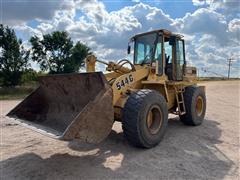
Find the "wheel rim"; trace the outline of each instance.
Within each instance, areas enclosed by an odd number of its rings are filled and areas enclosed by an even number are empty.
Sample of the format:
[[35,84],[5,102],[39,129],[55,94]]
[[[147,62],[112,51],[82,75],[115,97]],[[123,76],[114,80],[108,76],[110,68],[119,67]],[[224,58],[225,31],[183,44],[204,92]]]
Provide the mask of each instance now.
[[147,118],[147,127],[150,133],[152,134],[156,134],[159,130],[161,128],[162,122],[162,113],[159,107],[157,106],[152,106],[148,113]]
[[203,110],[203,98],[200,96],[197,97],[196,106],[196,111],[198,116],[200,116],[202,114]]

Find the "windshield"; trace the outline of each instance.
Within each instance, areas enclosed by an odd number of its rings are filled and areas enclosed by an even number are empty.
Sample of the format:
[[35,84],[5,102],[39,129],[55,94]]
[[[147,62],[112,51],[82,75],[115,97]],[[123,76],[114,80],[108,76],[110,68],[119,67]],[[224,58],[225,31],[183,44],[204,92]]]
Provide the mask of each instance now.
[[152,34],[145,35],[138,37],[137,36],[135,40],[134,63],[137,64],[146,64],[151,63],[153,56],[155,45],[154,45],[156,41],[157,35],[158,34],[154,33]]

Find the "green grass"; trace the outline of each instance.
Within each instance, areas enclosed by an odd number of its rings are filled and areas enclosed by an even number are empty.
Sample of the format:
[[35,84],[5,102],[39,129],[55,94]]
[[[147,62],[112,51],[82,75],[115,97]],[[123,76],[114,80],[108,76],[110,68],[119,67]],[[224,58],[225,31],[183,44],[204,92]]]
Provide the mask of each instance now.
[[29,87],[21,86],[19,87],[0,87],[0,100],[7,100],[22,99],[24,98],[32,92],[36,87],[34,86]]

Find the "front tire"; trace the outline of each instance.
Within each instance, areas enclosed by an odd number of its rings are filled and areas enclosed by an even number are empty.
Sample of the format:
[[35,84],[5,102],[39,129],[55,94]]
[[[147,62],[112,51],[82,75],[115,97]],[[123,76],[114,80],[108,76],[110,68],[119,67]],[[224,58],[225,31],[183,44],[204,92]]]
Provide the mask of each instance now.
[[186,109],[186,113],[184,115],[180,116],[180,120],[185,124],[188,125],[197,126],[201,124],[203,122],[206,110],[206,98],[205,93],[203,89],[196,86],[188,86],[190,87],[186,87],[184,94],[184,100]]
[[155,91],[146,89],[143,89],[136,92],[133,92],[128,99],[123,109],[122,124],[123,131],[125,136],[130,143],[135,146],[139,147],[150,148],[156,146],[160,142],[164,135],[167,127],[168,119],[168,111],[167,104],[165,99],[162,95]]

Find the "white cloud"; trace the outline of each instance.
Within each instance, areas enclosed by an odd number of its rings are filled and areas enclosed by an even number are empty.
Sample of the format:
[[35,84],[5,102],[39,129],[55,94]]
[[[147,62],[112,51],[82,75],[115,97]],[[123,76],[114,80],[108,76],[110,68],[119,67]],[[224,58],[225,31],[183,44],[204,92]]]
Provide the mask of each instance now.
[[[240,47],[239,43],[234,42],[234,41],[230,44],[221,45],[215,36],[208,34],[204,34],[201,36],[195,35],[195,36],[194,40],[186,41],[187,59],[188,60],[190,60],[190,63],[198,67],[198,69],[206,69],[213,72],[218,73],[216,74],[226,75],[227,69],[227,59],[232,56],[237,57],[239,57]],[[239,76],[240,74],[235,69],[235,76]],[[209,75],[213,75],[215,74],[211,74]],[[232,36],[227,36],[230,37]]]
[[205,34],[209,34],[214,36],[218,39],[220,43],[226,43],[227,39],[226,35],[227,31],[227,26],[228,26],[224,16],[221,14],[209,9],[203,8],[195,11],[194,13],[190,14],[191,13],[186,14],[186,16],[181,19],[183,26],[182,31],[187,34],[200,34],[198,35]]
[[34,35],[41,36],[42,34],[40,30],[39,29],[35,29],[29,26],[23,25],[17,25],[19,26],[15,26],[14,29],[19,30],[17,31],[21,32],[21,38],[24,39],[30,39],[28,38]]
[[[82,10],[85,14],[89,19],[90,20],[94,23],[99,25],[104,24],[107,20],[108,16],[108,12],[105,9],[105,7],[103,3],[96,0],[88,0],[90,1],[82,0],[77,0],[79,1],[75,1],[75,7],[78,9]],[[100,29],[100,26],[99,27]]]
[[[192,64],[198,67],[198,69],[204,68],[208,70],[219,74],[226,75],[227,69],[227,58],[233,56],[239,58],[240,47],[239,38],[239,19],[234,19],[228,22],[226,17],[222,14],[217,12],[212,9],[206,8],[196,10],[193,14],[187,13],[184,18],[177,19],[179,27],[179,31],[180,31],[188,35],[186,39],[186,46],[187,60]],[[239,72],[237,70],[236,66],[234,71],[233,69],[233,73],[235,76],[239,76]],[[213,74],[207,74],[210,75],[215,75]]]
[[240,34],[240,19],[236,19],[238,18],[231,20],[228,25],[229,31],[232,32],[236,32],[238,37]]
[[51,1],[46,1],[32,0],[30,1],[26,0],[16,1],[2,0],[2,10],[1,8],[2,14],[2,18],[3,22],[2,23],[10,25],[18,25],[30,20],[36,19],[41,20],[49,20],[53,18],[55,14],[56,11],[62,9],[68,9],[72,7],[70,2],[66,1],[67,0]]
[[236,42],[238,45],[239,47],[240,45],[240,19],[234,18],[236,19],[231,20],[228,25],[229,34],[230,34],[232,41],[232,42]]
[[204,0],[192,0],[193,5],[197,6],[201,6],[206,4],[206,1]]
[[[152,29],[158,29],[162,27],[175,31],[174,20],[167,15],[163,13],[160,9],[141,3],[137,4],[134,6],[126,7],[118,11],[114,11],[110,13],[108,13],[102,3],[99,4],[89,5],[84,4],[80,7],[83,7],[83,12],[90,16],[85,17],[81,17],[79,21],[76,21],[67,29],[74,38],[90,42],[90,44],[97,44],[96,51],[103,55],[103,51],[109,53],[104,57],[114,59],[118,59],[126,55],[126,49],[127,43],[130,37],[137,33],[148,31]],[[97,17],[95,15],[95,11],[99,12]],[[125,53],[121,55],[122,51]],[[107,50],[111,48],[111,51]],[[93,13],[93,9],[95,9]]]
[[229,16],[231,18],[235,16],[240,17],[239,9],[240,7],[240,1],[238,0],[192,0],[193,5],[197,6],[201,6],[205,5],[209,7],[210,9],[217,10],[221,10],[223,11],[225,15]]
[[[92,48],[97,57],[101,59],[112,60],[117,60],[126,57],[126,49],[127,43],[130,37],[137,33],[148,31],[154,29],[164,28],[176,32],[185,34],[186,43],[187,59],[190,63],[200,68],[207,67],[223,75],[226,70],[226,59],[236,52],[240,52],[239,38],[240,20],[236,17],[231,19],[213,8],[201,8],[192,13],[187,13],[183,18],[174,19],[165,13],[160,9],[140,2],[132,6],[125,7],[117,11],[108,12],[103,3],[96,0],[81,0],[71,1],[69,0],[65,7],[61,10],[55,8],[52,17],[48,16],[48,18],[34,16],[34,19],[39,19],[39,24],[35,29],[26,25],[14,27],[25,36],[27,40],[33,33],[38,35],[51,32],[55,30],[66,30],[75,41],[79,40],[85,43]],[[194,0],[195,5],[200,5],[204,2],[199,0]],[[81,17],[76,18],[76,11],[81,11]],[[204,1],[205,4],[213,7],[209,1]]]
[[139,0],[132,0],[132,2],[140,3],[139,2],[141,1]]
[[217,9],[221,8],[222,9],[235,11],[238,10],[239,12],[240,2],[240,1],[236,0],[210,0],[212,1],[207,1],[205,2],[209,4],[211,8]]

